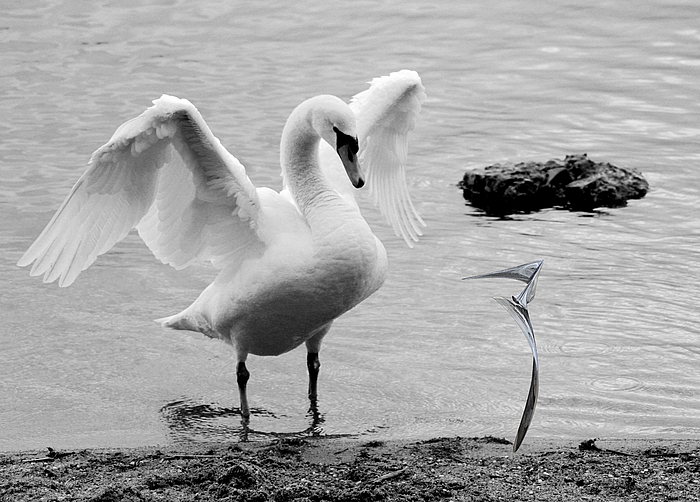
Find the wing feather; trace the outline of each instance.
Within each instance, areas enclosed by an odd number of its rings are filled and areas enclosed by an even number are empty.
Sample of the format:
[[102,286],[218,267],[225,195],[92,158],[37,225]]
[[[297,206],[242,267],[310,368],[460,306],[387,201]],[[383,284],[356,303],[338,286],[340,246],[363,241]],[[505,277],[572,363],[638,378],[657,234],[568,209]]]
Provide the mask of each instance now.
[[368,89],[354,96],[350,105],[357,117],[360,148],[360,161],[368,178],[367,186],[380,210],[397,234],[402,237],[410,247],[422,235],[421,226],[426,226],[413,205],[407,188],[405,171],[408,149],[408,135],[416,126],[422,104],[426,98],[425,90],[418,73],[408,70],[401,70],[372,80]]
[[238,263],[247,256],[261,253],[264,246],[255,231],[258,203],[257,191],[237,159],[227,152],[209,129],[197,110],[189,101],[164,95],[142,114],[119,127],[108,143],[93,153],[87,169],[41,234],[18,262],[21,267],[32,264],[31,275],[43,275],[45,282],[59,281],[59,286],[67,286],[101,254],[105,253],[135,228],[157,258],[177,268],[182,268],[197,260],[210,260],[220,268]]

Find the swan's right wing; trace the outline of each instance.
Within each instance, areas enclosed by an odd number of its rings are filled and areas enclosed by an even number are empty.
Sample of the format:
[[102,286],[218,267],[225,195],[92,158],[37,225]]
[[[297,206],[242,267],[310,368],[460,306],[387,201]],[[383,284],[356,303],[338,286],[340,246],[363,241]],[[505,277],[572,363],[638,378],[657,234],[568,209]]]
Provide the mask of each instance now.
[[397,235],[401,235],[409,246],[422,234],[420,227],[425,224],[413,206],[407,187],[405,169],[407,158],[409,132],[415,128],[426,94],[419,75],[414,71],[403,70],[371,80],[369,89],[355,95],[350,104],[357,117],[358,137],[360,144],[360,159],[362,167],[368,177],[367,185],[382,213],[392,226]]
[[19,261],[18,266],[33,265],[30,273],[34,276],[43,274],[45,282],[59,281],[60,286],[69,286],[82,271],[136,227],[140,235],[158,259],[177,268],[183,268],[195,260],[209,260],[219,267],[234,266],[247,256],[259,254],[264,246],[258,237],[255,226],[259,204],[257,191],[237,159],[227,152],[212,133],[195,107],[188,101],[164,95],[142,114],[119,127],[109,142],[94,153],[85,172],[44,230]]

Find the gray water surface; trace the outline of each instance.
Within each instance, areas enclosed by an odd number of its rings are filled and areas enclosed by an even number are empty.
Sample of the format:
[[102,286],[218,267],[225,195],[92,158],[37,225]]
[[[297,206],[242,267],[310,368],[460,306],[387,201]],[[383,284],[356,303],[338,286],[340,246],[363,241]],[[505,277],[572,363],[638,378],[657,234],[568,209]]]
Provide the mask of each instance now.
[[[228,346],[193,333],[164,331],[151,321],[186,308],[215,275],[202,265],[178,272],[156,261],[134,233],[99,260],[68,289],[44,284],[14,264],[39,233],[83,171],[91,152],[107,141],[119,124],[139,113],[164,92],[192,100],[225,146],[244,163],[254,183],[279,188],[278,142],[285,119],[296,104],[313,94],[333,93],[347,100],[374,77],[407,67],[420,72],[429,96],[410,146],[410,188],[415,205],[429,225],[421,242],[409,250],[367,202],[363,211],[390,254],[390,277],[378,293],[336,322],[323,347],[317,433],[385,439],[515,434],[527,393],[531,366],[527,342],[506,313],[490,297],[518,293],[522,284],[503,281],[460,281],[464,277],[544,258],[537,298],[530,309],[540,349],[541,377],[540,401],[529,435],[548,438],[631,437],[700,437],[699,221],[700,107],[700,14],[695,0],[621,2],[580,0],[564,2],[448,1],[429,6],[421,2],[223,2],[66,2],[39,0],[0,7],[0,237],[0,347],[0,450],[148,445],[239,437],[233,353]],[[581,214],[552,210],[505,219],[489,218],[465,204],[455,186],[466,169],[504,161],[543,160],[586,152],[591,158],[641,170],[652,186],[648,196],[625,207]],[[305,353],[301,349],[280,357],[249,360],[253,437],[307,431],[314,419],[307,415]]]

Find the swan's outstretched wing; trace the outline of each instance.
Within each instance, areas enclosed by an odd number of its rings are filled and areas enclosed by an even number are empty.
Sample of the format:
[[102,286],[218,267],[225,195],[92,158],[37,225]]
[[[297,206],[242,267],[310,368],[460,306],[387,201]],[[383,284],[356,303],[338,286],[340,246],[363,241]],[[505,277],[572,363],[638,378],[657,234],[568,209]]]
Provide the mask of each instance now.
[[164,95],[142,114],[119,127],[109,142],[93,154],[87,169],[42,233],[17,263],[21,266],[33,264],[31,275],[44,275],[44,282],[59,280],[59,286],[69,286],[82,271],[136,227],[140,235],[158,259],[177,268],[183,268],[195,260],[210,260],[219,268],[261,251],[263,245],[256,235],[255,224],[259,206],[257,192],[238,160],[226,151],[210,130],[197,110],[189,101]]
[[368,89],[354,96],[350,104],[357,117],[358,137],[360,145],[360,161],[367,177],[367,185],[382,213],[392,226],[397,235],[401,235],[409,246],[422,234],[420,227],[426,226],[412,204],[406,183],[405,170],[408,146],[408,134],[415,127],[421,108],[426,96],[420,77],[415,71],[402,70],[372,80]]

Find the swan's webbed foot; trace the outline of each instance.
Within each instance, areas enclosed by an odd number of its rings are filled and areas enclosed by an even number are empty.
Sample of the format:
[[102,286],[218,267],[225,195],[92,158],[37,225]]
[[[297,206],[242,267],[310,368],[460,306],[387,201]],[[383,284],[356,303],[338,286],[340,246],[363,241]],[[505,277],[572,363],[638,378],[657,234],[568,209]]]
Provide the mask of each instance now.
[[309,377],[308,395],[312,408],[315,408],[317,401],[317,395],[318,377],[321,364],[320,364],[318,352],[308,352],[307,357],[307,366]]
[[248,402],[246,389],[250,374],[246,366],[244,361],[239,361],[237,365],[237,382],[239,391],[240,403],[240,407],[242,419],[242,424],[247,427],[250,417],[250,410]]
[[322,425],[325,420],[323,415],[320,412],[316,400],[311,400],[309,409],[307,413],[307,417],[310,418],[310,423],[308,429],[305,431],[311,436],[319,436],[323,434],[323,430]]

